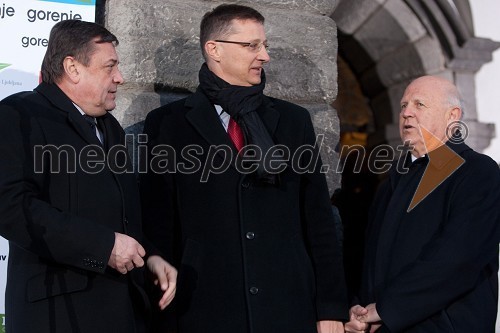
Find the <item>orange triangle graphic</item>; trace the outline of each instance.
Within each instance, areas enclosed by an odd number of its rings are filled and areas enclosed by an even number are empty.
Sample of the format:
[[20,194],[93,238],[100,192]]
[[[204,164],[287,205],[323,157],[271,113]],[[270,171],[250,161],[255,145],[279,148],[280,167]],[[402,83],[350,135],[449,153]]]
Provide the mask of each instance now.
[[420,128],[428,154],[429,162],[413,197],[407,212],[409,212],[413,209],[458,169],[461,165],[465,163],[465,160],[431,133],[421,126]]

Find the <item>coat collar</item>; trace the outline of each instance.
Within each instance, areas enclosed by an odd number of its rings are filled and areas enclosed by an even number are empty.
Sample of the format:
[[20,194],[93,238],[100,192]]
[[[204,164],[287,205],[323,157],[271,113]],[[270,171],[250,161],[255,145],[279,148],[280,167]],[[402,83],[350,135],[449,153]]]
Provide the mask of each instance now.
[[[436,187],[440,185],[462,166],[467,161],[462,157],[465,151],[471,150],[471,148],[465,144],[463,140],[459,138],[453,141],[448,140],[445,144],[428,153],[425,157],[417,159],[412,164],[410,151],[401,157],[402,161],[393,163],[393,170],[390,174],[390,183],[393,191],[394,191],[400,180],[403,174],[398,169],[397,165],[399,164],[403,165],[407,168],[411,168],[415,165],[420,165],[420,167],[425,168],[425,173],[427,173],[427,177],[422,186],[432,185]],[[433,188],[429,193],[429,189],[422,191],[427,194],[429,194],[436,188]]]
[[[195,93],[191,95],[186,99],[185,106],[188,110],[186,114],[186,119],[210,145],[217,145],[226,144],[233,148],[233,145],[229,137],[221,125],[220,119],[217,114],[214,107],[205,95],[204,95],[199,88]],[[271,99],[265,96],[262,104],[257,111],[267,129],[273,138],[280,117],[279,112],[274,108],[274,104]]]
[[[78,110],[68,96],[55,84],[50,84],[43,82],[34,90],[44,96],[49,102],[62,112],[66,113],[68,122],[74,129],[87,143],[99,145],[101,144],[96,136],[89,130],[89,126]],[[98,118],[99,124],[105,124],[108,114]],[[112,135],[108,135],[107,130],[107,126],[103,126],[102,129],[105,133],[106,138],[112,137]]]
[[[198,87],[197,91],[186,99],[185,106],[188,110],[185,116],[187,120],[204,139],[212,146],[217,146],[222,145],[231,147],[233,157],[237,156],[238,153],[229,136],[221,124],[220,117],[218,116],[214,106],[208,99],[205,94],[204,95]],[[279,119],[279,113],[274,107],[272,100],[265,96],[263,103],[257,111],[267,129],[273,138]],[[235,167],[235,159],[229,162],[223,150],[217,150],[217,154],[222,158],[225,163]]]

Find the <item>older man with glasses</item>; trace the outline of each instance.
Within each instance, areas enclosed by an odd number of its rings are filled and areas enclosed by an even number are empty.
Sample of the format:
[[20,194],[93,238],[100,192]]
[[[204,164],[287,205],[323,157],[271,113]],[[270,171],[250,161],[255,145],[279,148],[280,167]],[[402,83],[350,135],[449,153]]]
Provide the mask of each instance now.
[[[151,172],[142,176],[141,183],[145,232],[179,269],[179,279],[173,326],[179,333],[322,333],[343,332],[342,320],[348,317],[347,300],[341,254],[336,237],[335,224],[325,178],[320,169],[313,127],[308,111],[296,105],[263,95],[265,80],[264,65],[270,61],[263,16],[253,8],[237,5],[222,5],[205,14],[201,23],[200,42],[205,61],[199,73],[200,84],[196,92],[187,98],[159,108],[149,113],[144,127],[149,139]],[[163,158],[170,170],[160,170],[158,160]],[[175,154],[162,155],[162,148],[174,148]]]

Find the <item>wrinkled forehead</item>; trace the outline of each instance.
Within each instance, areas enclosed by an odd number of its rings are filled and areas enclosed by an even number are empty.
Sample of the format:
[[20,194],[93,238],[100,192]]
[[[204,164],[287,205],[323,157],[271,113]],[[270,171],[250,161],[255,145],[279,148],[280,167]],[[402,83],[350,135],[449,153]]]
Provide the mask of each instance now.
[[404,93],[401,101],[409,100],[422,99],[432,99],[442,97],[447,89],[449,89],[450,84],[444,80],[431,77],[425,77],[416,80],[409,84]]

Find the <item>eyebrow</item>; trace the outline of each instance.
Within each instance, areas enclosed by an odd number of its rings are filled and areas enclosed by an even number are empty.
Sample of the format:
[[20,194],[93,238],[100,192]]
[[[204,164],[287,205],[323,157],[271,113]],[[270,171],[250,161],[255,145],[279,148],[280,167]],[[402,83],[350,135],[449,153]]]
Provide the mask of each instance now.
[[106,66],[108,64],[112,64],[110,63],[114,64],[118,64],[120,62],[116,59],[110,59],[105,62]]
[[250,42],[250,43],[254,43],[254,42],[258,43],[262,42],[263,43],[267,43],[268,41],[267,39],[263,40],[263,41],[258,38],[254,39],[253,38]]

